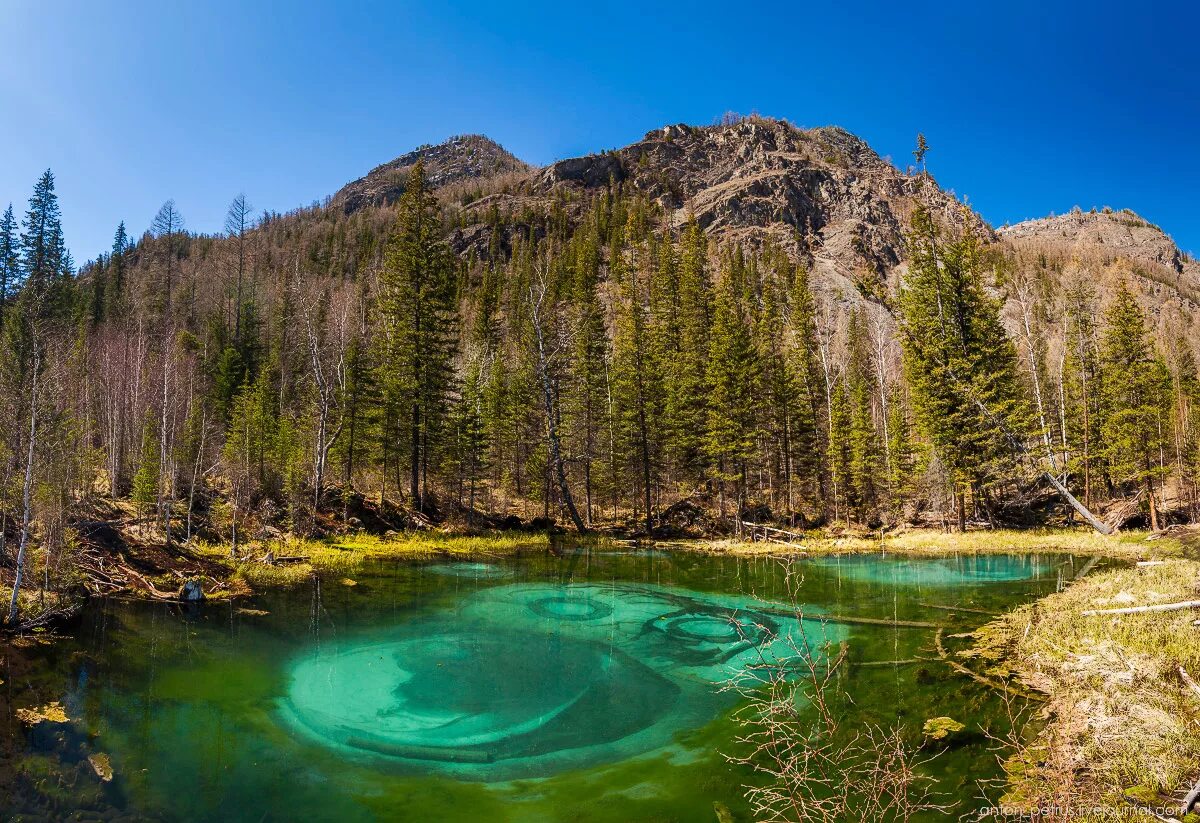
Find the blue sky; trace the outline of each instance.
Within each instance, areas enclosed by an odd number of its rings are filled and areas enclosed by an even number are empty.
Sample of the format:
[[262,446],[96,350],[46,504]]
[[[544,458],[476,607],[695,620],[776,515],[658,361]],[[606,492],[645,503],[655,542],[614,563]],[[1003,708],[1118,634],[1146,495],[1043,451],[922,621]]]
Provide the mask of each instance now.
[[930,139],[929,170],[997,225],[1081,206],[1129,207],[1162,226],[1185,250],[1199,251],[1200,58],[1196,42],[1200,13],[1189,3],[889,3],[673,4],[648,8],[641,4],[320,2],[112,2],[0,0],[0,201],[22,210],[40,170],[51,166],[57,178],[68,243],[81,262],[107,247],[118,219],[140,235],[164,199],[174,198],[193,231],[218,231],[229,200],[243,190],[258,209],[285,210],[320,199],[375,165],[417,146],[469,131],[486,133],[529,162],[538,164],[630,143],[664,123],[709,124],[725,110],[780,116],[804,126],[842,125],[903,165],[919,130]]

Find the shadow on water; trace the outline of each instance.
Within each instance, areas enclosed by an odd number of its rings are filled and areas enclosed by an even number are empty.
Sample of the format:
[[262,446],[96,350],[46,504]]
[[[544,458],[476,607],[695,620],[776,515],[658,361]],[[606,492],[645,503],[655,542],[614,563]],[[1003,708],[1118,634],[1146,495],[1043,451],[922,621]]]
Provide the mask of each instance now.
[[[412,564],[381,560],[358,571],[352,586],[339,579],[186,612],[150,603],[96,601],[88,606],[76,637],[26,650],[5,668],[8,734],[21,748],[0,770],[0,812],[58,816],[84,809],[95,819],[263,820],[268,819],[543,820],[571,816],[592,820],[711,819],[715,801],[744,817],[743,785],[756,776],[722,757],[736,748],[735,697],[720,687],[747,665],[787,656],[793,648],[846,648],[848,665],[836,681],[859,722],[902,724],[915,735],[926,718],[948,714],[977,728],[1003,722],[1002,707],[994,694],[949,672],[932,653],[932,624],[962,632],[1015,604],[1054,590],[1078,572],[1071,558],[1043,555],[965,555],[929,560],[863,554],[801,561],[790,579],[778,561],[633,550],[618,552],[563,546],[560,552],[505,561]],[[931,766],[937,777],[963,797],[976,796],[975,781],[996,776],[996,759],[981,738],[948,752]],[[60,701],[71,720],[21,729],[12,713],[34,701]],[[103,783],[89,758],[102,753],[111,761],[114,779]]]

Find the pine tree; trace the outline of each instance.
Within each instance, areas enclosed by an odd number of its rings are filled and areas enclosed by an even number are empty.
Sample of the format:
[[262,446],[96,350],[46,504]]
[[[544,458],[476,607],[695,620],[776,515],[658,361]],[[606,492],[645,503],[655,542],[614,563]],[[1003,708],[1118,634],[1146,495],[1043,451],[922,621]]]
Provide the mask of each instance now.
[[[773,249],[767,249],[769,275],[760,284],[761,297],[753,326],[756,355],[761,366],[759,395],[763,398],[763,432],[768,450],[768,470],[773,489],[777,481],[782,487],[783,509],[790,518],[796,510],[797,500],[794,491],[794,458],[797,433],[797,400],[800,394],[785,343],[785,320],[783,312],[786,299],[788,263],[783,253]],[[779,501],[771,501],[776,508]]]
[[637,491],[635,509],[640,507],[647,534],[653,531],[653,494],[658,481],[657,472],[662,393],[659,365],[651,340],[644,290],[644,280],[635,266],[627,273],[618,244],[609,263],[611,280],[621,285],[613,344],[613,395],[622,455],[621,461],[631,470],[628,487]]
[[852,507],[857,496],[853,483],[855,478],[851,433],[852,417],[848,390],[844,379],[837,379],[834,384],[830,397],[827,456],[831,480],[833,512],[834,518],[844,516],[848,526]]
[[161,472],[157,436],[157,430],[153,416],[149,413],[143,425],[139,464],[132,481],[132,497],[135,503],[144,506],[152,506],[158,502],[158,491]]
[[39,179],[34,188],[23,223],[21,238],[21,262],[23,282],[33,290],[35,296],[41,303],[40,311],[43,316],[54,313],[56,308],[51,294],[64,272],[71,265],[66,255],[61,223],[61,215],[55,188],[55,181],[52,172],[48,168]]
[[672,360],[668,384],[667,423],[673,462],[678,469],[680,480],[694,482],[701,478],[706,444],[711,439],[706,432],[707,415],[709,336],[712,313],[710,309],[710,287],[707,270],[707,239],[693,218],[687,225],[682,242],[678,284],[678,352]]
[[809,285],[809,272],[802,263],[791,270],[790,277],[787,331],[789,361],[796,380],[798,393],[796,434],[793,438],[796,471],[806,485],[809,495],[815,499],[819,512],[825,509],[825,456],[828,446],[822,436],[828,429],[828,421],[824,420],[825,402],[825,383],[821,367],[816,322],[816,304]]
[[116,229],[111,250],[107,261],[103,300],[103,315],[110,317],[121,317],[125,310],[125,281],[127,264],[126,255],[129,245],[124,222],[122,220]]
[[710,389],[707,420],[704,428],[706,452],[720,487],[722,517],[725,513],[726,484],[732,482],[735,488],[736,514],[738,525],[746,503],[748,462],[754,453],[758,434],[755,391],[760,371],[747,320],[738,302],[735,267],[731,265],[716,293],[709,353],[709,367],[706,382]]
[[867,349],[867,333],[864,316],[859,309],[851,313],[848,324],[847,398],[849,413],[850,492],[847,496],[860,521],[865,521],[877,502],[879,472],[882,470],[881,449],[873,415],[873,382],[869,353]]
[[590,527],[594,508],[594,489],[593,466],[600,450],[600,433],[605,427],[607,405],[605,396],[608,371],[609,345],[603,307],[599,296],[599,250],[595,234],[589,230],[580,233],[573,256],[574,280],[575,327],[572,378],[575,388],[570,409],[577,431],[575,439],[584,475],[584,516],[586,524]]
[[18,234],[18,226],[10,203],[0,219],[0,327],[2,327],[5,309],[19,287],[22,274],[20,252],[20,242]]
[[1064,372],[1065,420],[1064,440],[1067,444],[1069,458],[1066,465],[1070,474],[1082,474],[1085,505],[1091,505],[1097,480],[1105,475],[1100,449],[1103,389],[1097,337],[1096,296],[1088,281],[1082,278],[1068,286],[1064,295],[1066,320]]

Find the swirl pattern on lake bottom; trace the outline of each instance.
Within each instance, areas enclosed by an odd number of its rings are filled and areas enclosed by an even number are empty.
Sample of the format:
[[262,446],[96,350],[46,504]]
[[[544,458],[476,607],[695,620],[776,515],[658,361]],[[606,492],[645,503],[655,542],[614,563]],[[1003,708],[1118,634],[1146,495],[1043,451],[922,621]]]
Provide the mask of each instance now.
[[444,771],[470,779],[504,779],[544,775],[597,762],[620,759],[669,745],[677,732],[705,724],[727,703],[716,687],[760,657],[793,656],[795,647],[816,649],[843,638],[838,629],[772,609],[748,598],[706,595],[658,586],[531,583],[500,586],[476,592],[458,606],[399,627],[389,636],[375,635],[311,654],[294,663],[283,715],[308,736],[353,755],[373,758],[400,768]]

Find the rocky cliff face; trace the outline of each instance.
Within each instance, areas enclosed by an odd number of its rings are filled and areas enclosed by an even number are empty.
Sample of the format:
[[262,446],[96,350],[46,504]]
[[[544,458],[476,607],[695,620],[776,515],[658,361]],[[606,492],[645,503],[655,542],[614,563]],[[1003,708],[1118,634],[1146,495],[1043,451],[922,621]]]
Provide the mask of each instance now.
[[813,268],[815,285],[842,300],[863,301],[866,295],[881,294],[904,260],[904,233],[918,203],[931,210],[942,224],[961,228],[966,222],[987,239],[995,239],[991,227],[928,176],[904,174],[855,136],[837,127],[801,129],[783,121],[754,118],[731,124],[707,127],[672,125],[648,133],[642,140],[616,151],[564,160],[528,173],[528,181],[470,203],[466,223],[451,239],[458,252],[485,255],[491,236],[481,216],[494,207],[513,214],[527,208],[546,209],[565,194],[585,195],[614,181],[659,203],[671,223],[681,227],[692,215],[717,242],[731,241],[754,247],[770,239]]
[[812,254],[847,269],[864,268],[881,274],[901,261],[904,230],[915,205],[922,202],[945,222],[960,224],[967,219],[990,238],[991,230],[930,178],[905,175],[882,159],[864,141],[837,127],[802,130],[782,121],[753,118],[735,124],[701,128],[675,124],[647,134],[643,140],[612,153],[556,162],[541,172],[536,187],[546,192],[559,186],[594,188],[615,180],[655,198],[678,227],[691,215],[715,238],[755,243],[769,235],[798,252]]
[[527,173],[531,168],[489,138],[479,135],[457,136],[437,146],[424,146],[377,167],[363,177],[345,186],[333,196],[332,203],[349,214],[367,206],[377,206],[393,203],[403,193],[405,180],[412,166],[420,159],[424,159],[427,179],[433,188],[441,188],[462,181],[491,178],[507,173]]
[[[1191,316],[1200,305],[1200,265],[1183,255],[1161,230],[1129,211],[1076,212],[1019,223],[994,232],[983,219],[929,176],[903,173],[855,136],[837,127],[801,129],[786,122],[754,117],[730,124],[706,127],[672,125],[647,133],[642,140],[614,151],[559,161],[541,169],[528,166],[485,136],[468,136],[409,152],[338,191],[333,204],[347,212],[393,202],[403,190],[404,177],[418,157],[424,157],[430,184],[444,190],[464,181],[478,181],[481,191],[458,199],[463,218],[452,232],[451,245],[460,253],[485,257],[494,245],[486,215],[494,208],[509,214],[548,212],[554,204],[575,210],[593,193],[615,182],[652,199],[677,228],[693,216],[716,241],[758,246],[770,239],[813,268],[813,283],[829,304],[857,304],[891,322],[880,296],[895,286],[905,267],[904,236],[914,209],[923,204],[942,225],[959,229],[967,225],[1020,264],[1044,268],[1049,259],[1058,275],[1072,267],[1092,271],[1103,297],[1120,280],[1134,285],[1148,310],[1163,325],[1192,327]],[[508,250],[512,238],[502,237],[497,247]]]

